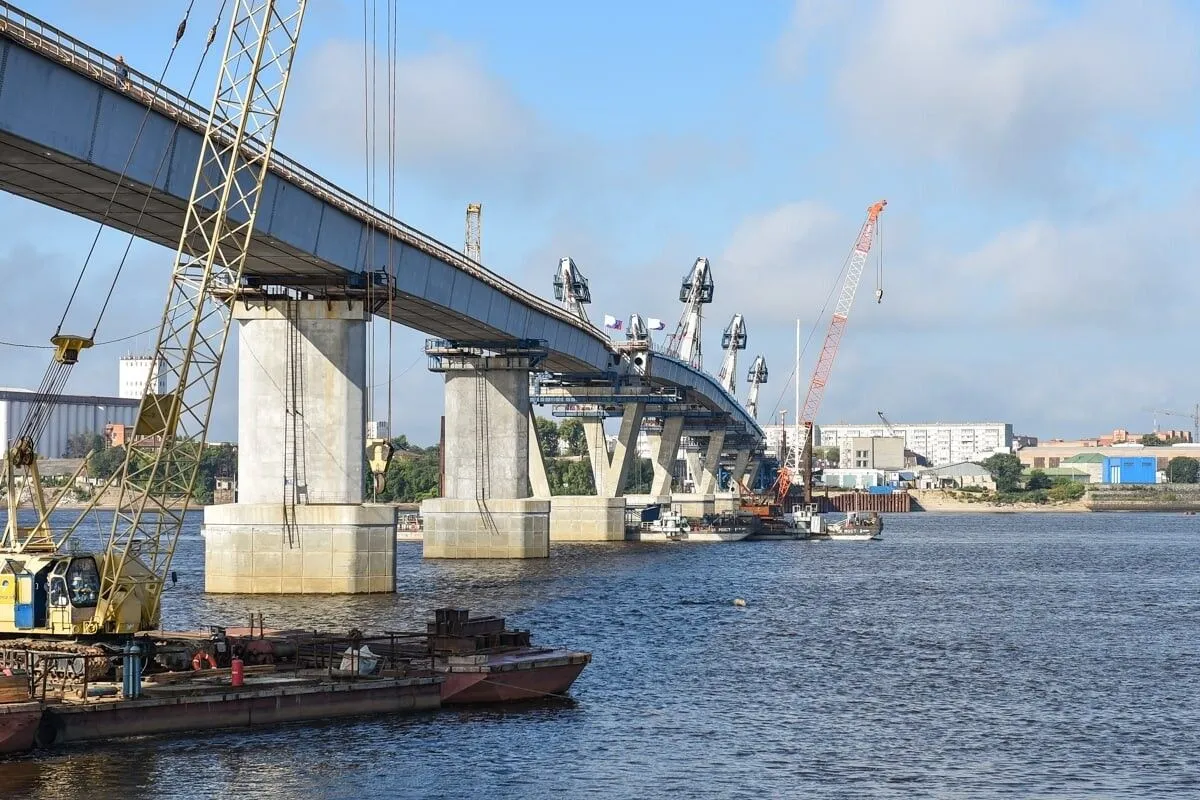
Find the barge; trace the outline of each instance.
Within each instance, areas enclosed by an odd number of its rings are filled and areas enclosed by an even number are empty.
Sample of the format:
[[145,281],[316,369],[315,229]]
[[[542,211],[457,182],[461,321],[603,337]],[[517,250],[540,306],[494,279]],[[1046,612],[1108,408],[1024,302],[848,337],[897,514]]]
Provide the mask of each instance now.
[[[509,630],[503,617],[471,617],[467,610],[439,608],[424,632],[388,632],[370,637],[355,629],[345,634],[265,629],[260,615],[244,628],[213,628],[206,632],[156,632],[122,642],[120,656],[97,650],[30,648],[21,654],[28,669],[8,681],[16,688],[0,698],[0,754],[134,736],[274,725],[351,716],[400,714],[435,710],[444,705],[503,703],[563,697],[591,659],[591,653],[531,645],[529,630]],[[4,657],[13,660],[17,651],[12,641],[0,643]]]

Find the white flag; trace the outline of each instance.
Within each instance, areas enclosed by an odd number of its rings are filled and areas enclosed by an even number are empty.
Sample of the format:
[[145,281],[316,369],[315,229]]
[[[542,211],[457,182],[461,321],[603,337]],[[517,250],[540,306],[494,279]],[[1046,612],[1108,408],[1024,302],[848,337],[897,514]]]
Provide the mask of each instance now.
[[662,320],[655,318],[649,318],[647,321],[647,326],[648,330],[656,331],[659,330],[664,330],[666,326]]
[[621,330],[623,326],[623,321],[607,314],[604,317],[604,327],[616,330]]

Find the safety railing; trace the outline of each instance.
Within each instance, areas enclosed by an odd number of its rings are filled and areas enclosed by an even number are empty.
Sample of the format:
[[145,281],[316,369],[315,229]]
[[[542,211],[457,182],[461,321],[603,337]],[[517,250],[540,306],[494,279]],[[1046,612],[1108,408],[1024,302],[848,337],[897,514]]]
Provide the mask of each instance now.
[[[12,5],[0,0],[0,34],[22,44],[141,102],[203,134],[211,111],[144,73],[125,65],[119,65],[115,59]],[[273,172],[345,212],[388,233],[396,239],[476,277],[493,288],[542,312],[586,331],[599,340],[607,342],[605,334],[596,326],[585,323],[564,309],[510,282],[442,242],[383,213],[352,193],[334,184],[293,159],[277,151],[272,151],[270,167]],[[253,141],[248,147],[260,153],[261,144]]]

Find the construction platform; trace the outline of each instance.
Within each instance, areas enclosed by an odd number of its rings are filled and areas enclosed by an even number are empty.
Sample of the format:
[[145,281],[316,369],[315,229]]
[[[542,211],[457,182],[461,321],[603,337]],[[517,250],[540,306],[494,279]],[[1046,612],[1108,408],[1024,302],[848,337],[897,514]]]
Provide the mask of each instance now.
[[466,610],[440,609],[425,631],[365,636],[355,629],[346,634],[264,629],[260,619],[247,628],[214,628],[209,632],[155,632],[121,644],[120,656],[93,645],[69,648],[66,643],[30,643],[22,650],[16,641],[0,641],[1,674],[10,673],[0,684],[0,754],[138,736],[267,726],[353,716],[392,715],[438,710],[443,705],[499,703],[562,698],[591,659],[590,653],[531,645],[529,631],[508,629],[503,617],[471,617]]

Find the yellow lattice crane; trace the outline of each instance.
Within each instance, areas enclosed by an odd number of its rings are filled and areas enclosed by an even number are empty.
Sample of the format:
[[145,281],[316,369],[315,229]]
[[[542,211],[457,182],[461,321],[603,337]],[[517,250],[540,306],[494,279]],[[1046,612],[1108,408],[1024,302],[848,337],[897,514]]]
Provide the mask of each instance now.
[[48,516],[53,507],[33,488],[37,522],[27,529],[17,523],[20,483],[36,487],[36,443],[67,372],[92,341],[85,337],[55,336],[56,353],[24,429],[4,457],[9,499],[8,523],[0,547],[0,634],[73,636],[134,633],[159,628],[162,594],[183,521],[194,491],[231,318],[230,307],[241,281],[307,0],[235,0],[235,7],[178,247],[152,362],[164,388],[144,394],[123,465],[112,480],[119,497],[105,549],[93,554],[75,553],[65,546],[80,521],[60,533],[52,530]]

